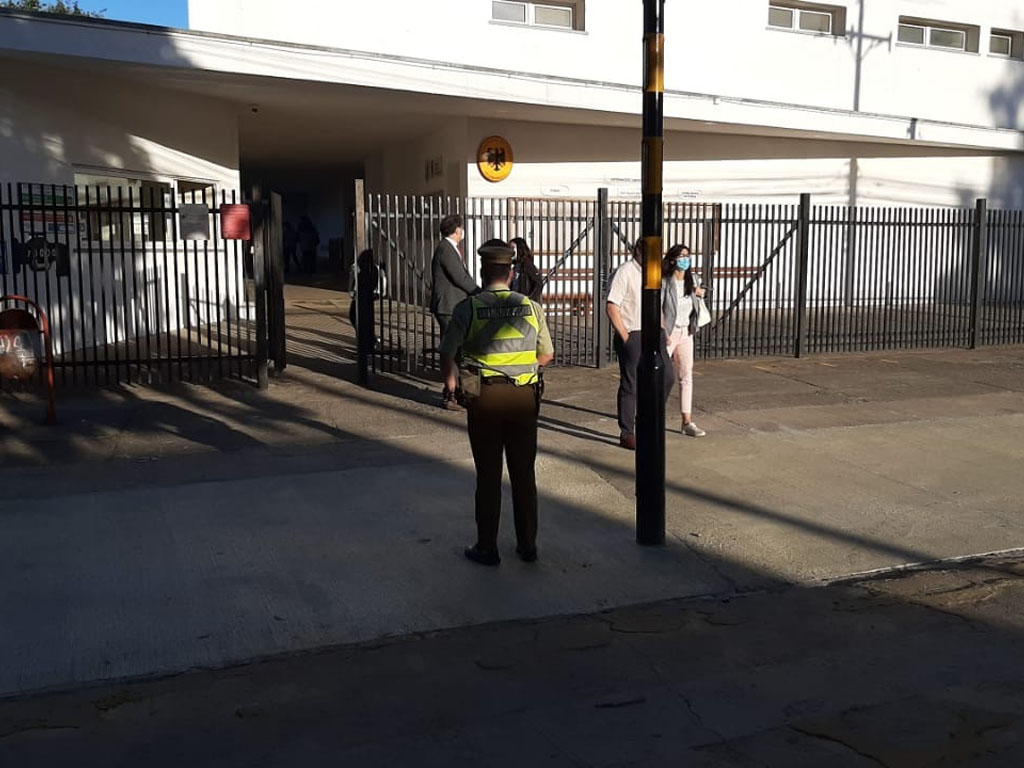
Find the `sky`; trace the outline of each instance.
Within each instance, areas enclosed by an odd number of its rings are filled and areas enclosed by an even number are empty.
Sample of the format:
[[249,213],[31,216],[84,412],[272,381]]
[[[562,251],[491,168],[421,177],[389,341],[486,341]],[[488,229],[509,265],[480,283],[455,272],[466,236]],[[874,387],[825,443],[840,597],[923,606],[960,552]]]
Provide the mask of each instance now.
[[108,19],[143,23],[182,28],[187,28],[187,0],[79,0],[80,8],[89,11],[105,11],[103,16]]

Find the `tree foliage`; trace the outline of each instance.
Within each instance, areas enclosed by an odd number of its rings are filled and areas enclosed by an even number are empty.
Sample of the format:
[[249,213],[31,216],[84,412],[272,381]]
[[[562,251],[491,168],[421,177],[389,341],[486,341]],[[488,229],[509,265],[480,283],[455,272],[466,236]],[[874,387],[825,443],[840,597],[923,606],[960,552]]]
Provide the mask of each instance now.
[[49,3],[42,0],[0,0],[0,8],[35,12],[61,14],[74,16],[101,17],[103,12],[94,12],[83,10],[79,4],[79,0],[53,0]]

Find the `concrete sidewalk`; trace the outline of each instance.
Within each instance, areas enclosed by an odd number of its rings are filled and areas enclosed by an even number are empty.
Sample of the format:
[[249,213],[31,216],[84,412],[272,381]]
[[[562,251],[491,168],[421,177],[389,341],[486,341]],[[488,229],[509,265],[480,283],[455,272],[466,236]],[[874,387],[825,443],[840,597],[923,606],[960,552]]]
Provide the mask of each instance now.
[[811,582],[892,565],[1023,547],[1024,354],[1020,348],[700,363],[695,387],[699,422],[710,434],[700,441],[668,434],[669,546],[651,551],[633,545],[633,455],[617,448],[614,412],[615,371],[553,370],[543,416],[539,481],[542,490],[541,563],[530,568],[511,557],[510,517],[503,520],[507,562],[490,572],[462,560],[459,550],[472,539],[472,465],[461,417],[437,410],[431,390],[416,382],[381,380],[368,392],[339,377],[352,368],[341,345],[334,360],[308,351],[329,337],[336,313],[309,301],[309,324],[292,331],[293,358],[310,364],[293,367],[264,394],[242,385],[124,390],[63,400],[59,428],[37,426],[36,404],[4,397],[0,417],[0,616],[1,694],[176,671],[383,637],[495,621],[577,613],[670,598],[733,594],[780,583]]

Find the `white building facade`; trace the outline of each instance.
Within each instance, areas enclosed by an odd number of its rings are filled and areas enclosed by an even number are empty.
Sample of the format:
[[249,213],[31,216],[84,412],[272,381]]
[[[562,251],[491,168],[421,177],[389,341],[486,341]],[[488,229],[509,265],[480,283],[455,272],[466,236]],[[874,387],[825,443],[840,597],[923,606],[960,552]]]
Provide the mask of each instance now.
[[[778,200],[808,190],[824,203],[959,205],[978,196],[992,197],[995,205],[1020,205],[1021,95],[1024,90],[1024,11],[1012,0],[853,0],[828,4],[772,0],[669,3],[666,8],[666,114],[668,135],[666,189],[668,198]],[[315,0],[279,4],[268,0],[190,0],[191,25],[195,29],[373,53],[412,62],[424,70],[407,89],[436,93],[435,81],[463,81],[461,92],[489,103],[485,114],[451,114],[442,127],[364,157],[367,175],[375,187],[398,192],[435,192],[436,181],[418,177],[425,164],[458,165],[456,178],[445,178],[445,191],[501,196],[590,195],[596,186],[610,186],[614,197],[638,195],[638,129],[641,20],[640,4],[614,0],[553,0],[542,2],[454,0],[443,5],[393,0],[358,6]],[[492,185],[476,172],[474,161],[478,140],[496,132],[511,141],[518,163],[507,181]]]
[[[0,176],[6,181],[72,182],[106,176],[175,186],[229,188],[261,183],[283,190],[294,215],[309,210],[327,238],[346,234],[352,179],[364,177],[371,192],[510,197],[592,197],[598,187],[609,187],[613,199],[639,196],[641,3],[618,0],[450,0],[442,5],[413,0],[380,0],[369,4],[322,0],[189,0],[190,31],[0,12]],[[791,202],[803,191],[822,203],[962,206],[986,196],[993,206],[1024,207],[1024,136],[1021,132],[1024,85],[1024,12],[1011,0],[852,0],[827,4],[777,0],[669,3],[666,8],[666,198],[707,201]],[[485,181],[475,165],[482,138],[504,136],[514,149],[514,171],[501,183]]]

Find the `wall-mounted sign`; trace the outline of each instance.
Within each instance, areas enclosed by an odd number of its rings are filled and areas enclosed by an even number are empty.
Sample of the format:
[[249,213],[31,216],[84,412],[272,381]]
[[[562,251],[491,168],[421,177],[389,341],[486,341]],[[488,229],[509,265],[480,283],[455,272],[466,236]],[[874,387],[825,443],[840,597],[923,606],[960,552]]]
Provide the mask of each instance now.
[[220,206],[221,226],[222,238],[232,240],[251,240],[250,209],[247,204],[224,204]]
[[425,166],[425,181],[429,182],[433,179],[443,175],[443,156],[438,155],[426,161]]
[[210,228],[209,207],[205,204],[183,204],[179,206],[180,232],[181,240],[197,240],[208,241],[210,237]]
[[70,277],[70,260],[68,247],[65,243],[48,241],[45,237],[37,236],[28,240],[25,245],[23,258],[31,270],[38,272],[46,272],[56,265],[56,274],[61,277]]
[[512,171],[514,160],[513,151],[510,144],[505,138],[498,136],[492,136],[485,139],[480,145],[478,151],[477,165],[481,174],[487,181],[495,183],[506,179]]

